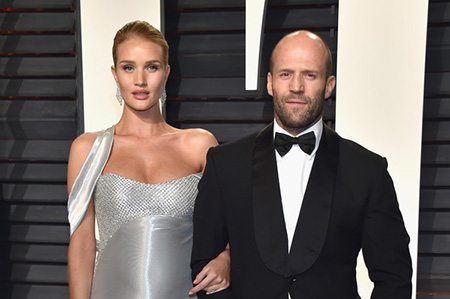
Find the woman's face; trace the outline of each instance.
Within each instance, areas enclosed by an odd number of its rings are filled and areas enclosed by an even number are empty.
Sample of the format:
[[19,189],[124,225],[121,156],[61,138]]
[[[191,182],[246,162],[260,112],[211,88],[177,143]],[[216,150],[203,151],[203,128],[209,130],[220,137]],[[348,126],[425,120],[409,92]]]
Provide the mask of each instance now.
[[163,64],[163,51],[161,46],[153,42],[137,37],[133,37],[118,45],[117,50],[117,59],[115,67],[112,65],[112,72],[115,79],[118,84],[126,106],[138,111],[144,111],[149,109],[158,105],[162,90],[167,80],[170,71],[170,67]]

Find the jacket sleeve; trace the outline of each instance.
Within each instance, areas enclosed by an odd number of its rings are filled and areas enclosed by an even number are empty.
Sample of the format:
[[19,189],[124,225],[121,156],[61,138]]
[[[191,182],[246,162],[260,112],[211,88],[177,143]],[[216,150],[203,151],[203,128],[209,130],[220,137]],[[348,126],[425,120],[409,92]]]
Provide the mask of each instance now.
[[369,271],[370,278],[374,284],[371,299],[411,299],[412,285],[411,281],[412,271],[411,259],[408,246],[409,242],[409,237],[405,228],[403,220],[398,203],[392,180],[387,170],[387,161],[384,159],[380,165],[376,179],[371,192],[365,215],[363,232],[362,247],[364,259]]
[[[225,208],[220,190],[220,185],[216,173],[219,170],[215,168],[214,161],[214,155],[215,149],[213,147],[208,151],[206,168],[198,187],[199,191],[195,204],[193,223],[194,227],[193,238],[193,245],[191,261],[192,275],[193,280],[206,264],[220,254],[225,248],[228,242],[228,234],[225,216]],[[219,298],[228,299],[234,298],[232,294],[230,285],[228,289],[209,295],[202,291],[197,294],[198,298]]]

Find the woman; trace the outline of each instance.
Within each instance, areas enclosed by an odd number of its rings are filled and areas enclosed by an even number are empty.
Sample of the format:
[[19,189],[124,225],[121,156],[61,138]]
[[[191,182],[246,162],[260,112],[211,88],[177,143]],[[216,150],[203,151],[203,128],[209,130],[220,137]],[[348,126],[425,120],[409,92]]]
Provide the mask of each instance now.
[[[167,124],[160,113],[160,100],[165,98],[164,87],[170,72],[168,61],[168,45],[161,33],[147,22],[135,21],[127,24],[116,33],[113,46],[114,65],[110,68],[118,87],[117,98],[124,106],[122,117],[116,125],[98,133],[86,133],[78,137],[72,144],[68,165],[69,218],[71,233],[68,256],[69,288],[71,298],[149,298],[154,299],[177,298],[188,298],[188,294],[203,289],[210,293],[226,288],[229,280],[229,253],[226,249],[201,272],[194,282],[197,286],[192,289],[189,265],[192,236],[192,215],[197,186],[206,162],[206,151],[218,143],[209,132],[199,129],[179,130]],[[95,219],[98,224],[98,245],[95,238]]]

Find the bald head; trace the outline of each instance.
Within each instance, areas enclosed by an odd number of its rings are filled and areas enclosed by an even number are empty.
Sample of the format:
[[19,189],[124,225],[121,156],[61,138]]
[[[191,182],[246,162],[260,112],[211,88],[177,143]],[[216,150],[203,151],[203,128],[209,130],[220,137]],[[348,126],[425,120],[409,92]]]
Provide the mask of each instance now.
[[282,56],[288,51],[313,51],[316,55],[319,60],[318,63],[323,64],[325,70],[325,74],[327,77],[331,75],[332,67],[332,59],[331,52],[327,44],[317,35],[309,31],[303,30],[299,30],[286,35],[279,41],[272,52],[270,60],[270,72],[273,72],[274,63],[276,63],[276,56]]
[[281,127],[295,136],[296,135],[318,122],[322,116],[324,100],[331,96],[333,90],[335,85],[335,77],[331,75],[331,55],[328,46],[316,35],[307,31],[296,31],[282,38],[273,50],[271,58],[271,67],[270,71],[267,75],[267,91],[273,98],[275,119]]

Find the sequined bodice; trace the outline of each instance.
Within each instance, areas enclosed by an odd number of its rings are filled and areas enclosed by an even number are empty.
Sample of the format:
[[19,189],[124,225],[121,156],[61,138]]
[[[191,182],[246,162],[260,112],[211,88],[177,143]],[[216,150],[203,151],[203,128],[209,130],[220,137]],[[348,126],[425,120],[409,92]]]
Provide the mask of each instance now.
[[171,181],[157,184],[149,184],[129,179],[113,173],[107,173],[99,177],[94,193],[94,202],[99,231],[99,254],[101,252],[108,240],[119,227],[131,220],[150,215],[168,216],[186,218],[192,219],[195,198],[197,193],[197,185],[200,175],[194,174]]

